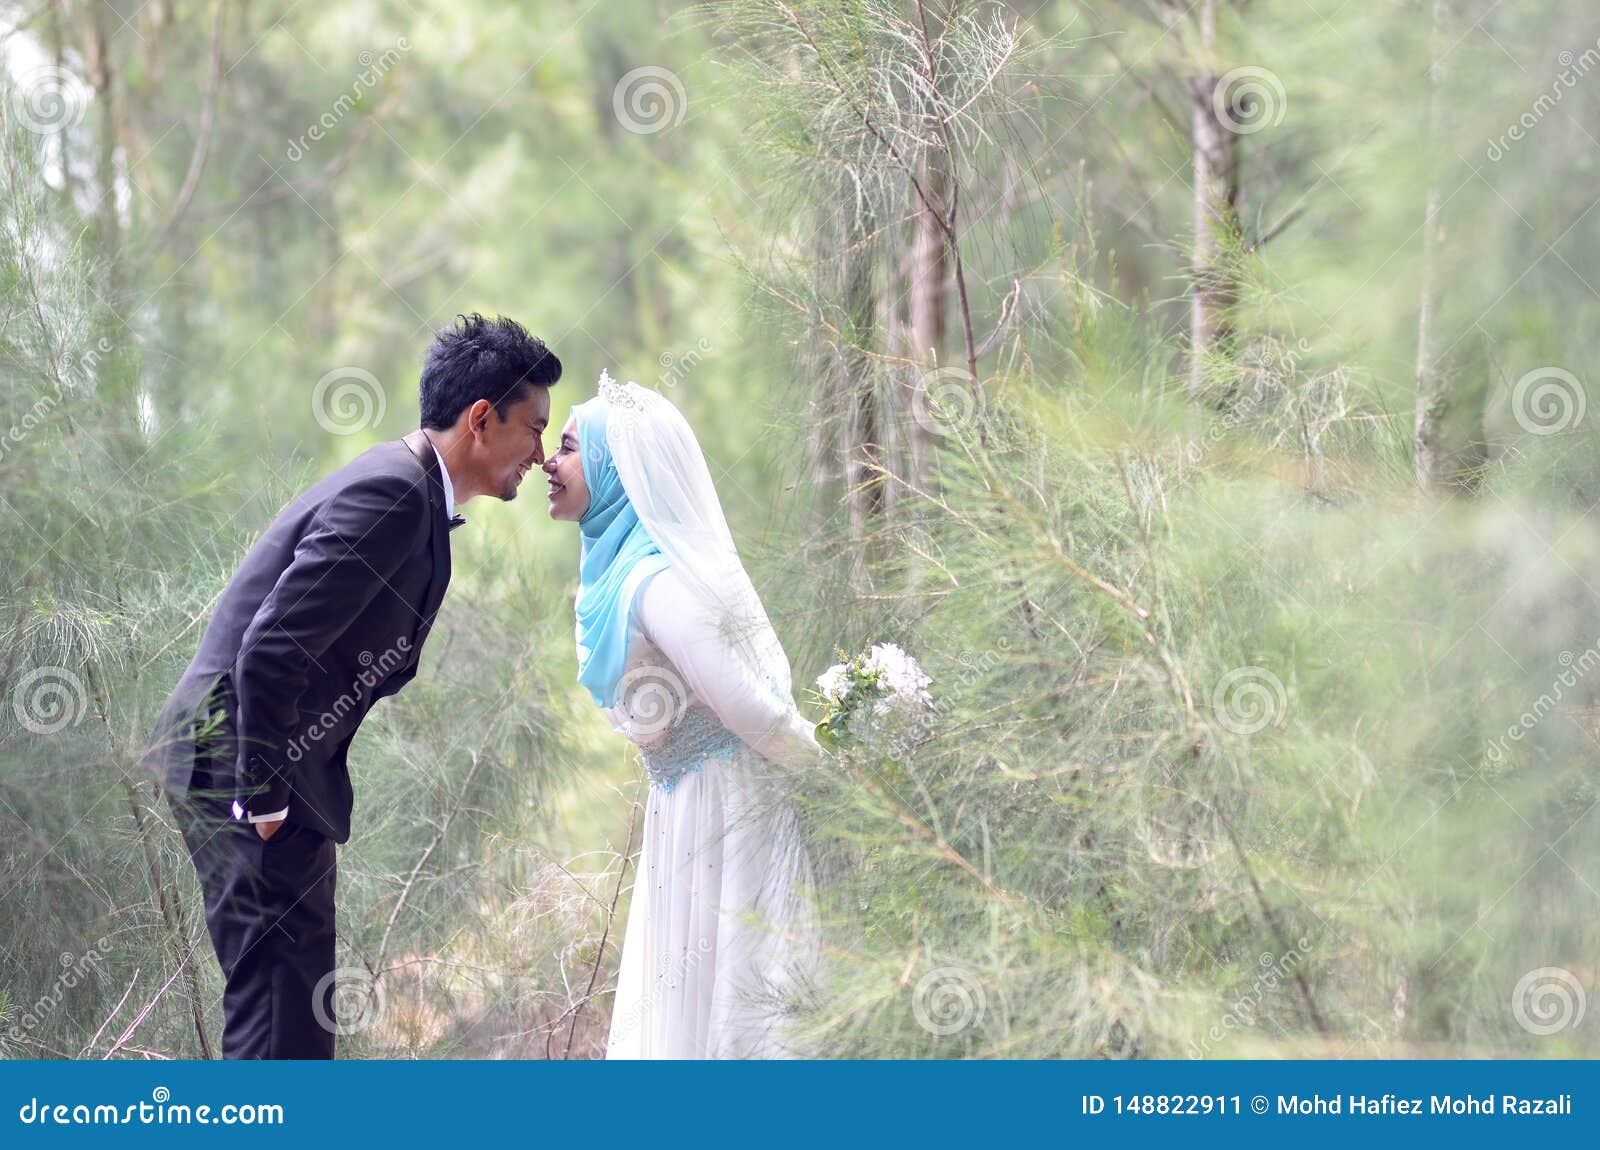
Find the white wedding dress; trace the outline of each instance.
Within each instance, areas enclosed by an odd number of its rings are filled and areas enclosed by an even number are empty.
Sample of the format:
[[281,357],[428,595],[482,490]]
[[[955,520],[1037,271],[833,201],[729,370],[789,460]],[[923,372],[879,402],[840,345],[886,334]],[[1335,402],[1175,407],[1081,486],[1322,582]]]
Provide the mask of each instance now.
[[605,712],[618,731],[638,745],[649,780],[647,805],[607,1050],[608,1058],[772,1058],[798,1055],[782,1021],[781,1002],[815,954],[815,932],[806,859],[795,822],[775,784],[773,763],[820,762],[821,750],[788,693],[787,667],[762,679],[760,665],[738,654],[687,574],[674,565],[651,577],[635,597],[618,705]]

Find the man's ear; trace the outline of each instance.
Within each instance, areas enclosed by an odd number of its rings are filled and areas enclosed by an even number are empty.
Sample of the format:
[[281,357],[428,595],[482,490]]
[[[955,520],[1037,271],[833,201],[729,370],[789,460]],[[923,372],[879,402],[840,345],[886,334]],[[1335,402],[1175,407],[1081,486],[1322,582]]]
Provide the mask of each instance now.
[[492,403],[486,399],[479,398],[467,410],[467,429],[474,439],[481,441],[486,430],[489,417],[494,410]]

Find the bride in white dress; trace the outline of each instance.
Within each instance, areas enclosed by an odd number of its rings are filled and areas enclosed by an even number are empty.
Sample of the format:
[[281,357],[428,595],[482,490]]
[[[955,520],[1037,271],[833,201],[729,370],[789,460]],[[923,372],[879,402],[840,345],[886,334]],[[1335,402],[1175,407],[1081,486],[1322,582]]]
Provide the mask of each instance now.
[[607,1053],[610,1058],[770,1058],[797,1054],[784,1032],[781,1004],[815,952],[808,867],[796,825],[781,796],[772,764],[817,762],[823,754],[792,698],[789,663],[737,554],[699,445],[683,416],[663,396],[633,384],[619,386],[603,373],[598,397],[574,408],[556,452],[546,463],[551,518],[578,522],[582,538],[581,585],[576,604],[579,678],[618,731],[638,745],[649,781],[644,833],[624,941]]

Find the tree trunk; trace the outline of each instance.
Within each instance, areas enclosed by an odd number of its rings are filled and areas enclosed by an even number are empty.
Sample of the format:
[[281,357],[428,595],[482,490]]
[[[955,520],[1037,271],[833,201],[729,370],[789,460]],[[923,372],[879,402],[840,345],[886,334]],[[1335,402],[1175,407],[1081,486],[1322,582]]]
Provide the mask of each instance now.
[[[613,30],[604,26],[584,38],[591,74],[596,79],[590,95],[602,151],[612,155],[625,139],[614,105],[616,85],[628,71],[630,58]],[[633,255],[633,240],[630,230],[625,227],[614,232],[596,255],[605,270],[606,281],[610,286],[604,301],[605,314],[626,317],[626,323],[636,323],[641,318],[644,301],[636,274],[639,262]],[[629,205],[624,200],[622,210],[628,213]]]
[[[74,178],[71,163],[69,117],[63,117],[56,138],[61,166],[62,199],[65,204],[72,205],[76,202]],[[51,3],[47,27],[49,41],[55,67],[60,73],[66,71],[66,34],[63,25],[63,13],[59,3]]]
[[106,4],[91,4],[89,8],[89,26],[88,63],[97,116],[96,207],[97,238],[101,257],[107,261],[108,272],[115,278],[116,259],[120,251],[120,225],[117,206],[116,152],[117,130],[109,36],[106,25]]
[[[916,400],[917,389],[931,385],[930,372],[945,366],[950,273],[946,239],[941,223],[931,210],[919,204],[915,217],[910,269],[909,314],[910,359],[917,365],[907,398]],[[919,487],[925,487],[933,454],[932,430],[914,417],[905,421],[908,471]],[[941,213],[947,211],[949,182],[946,153],[930,148],[922,173],[923,190]]]
[[877,470],[881,460],[881,434],[877,394],[869,353],[874,329],[876,302],[873,289],[873,252],[869,238],[872,228],[850,196],[844,196],[839,207],[841,245],[839,296],[843,312],[840,338],[838,384],[847,412],[846,484],[849,495],[852,585],[860,592],[868,589],[870,582],[870,536],[879,529],[884,508],[882,479]]
[[1439,255],[1444,233],[1437,158],[1443,134],[1444,112],[1442,90],[1445,73],[1445,33],[1451,22],[1451,0],[1433,0],[1428,135],[1427,147],[1431,158],[1423,235],[1423,248],[1419,305],[1414,436],[1416,486],[1423,491],[1437,491],[1445,485],[1445,453],[1443,428],[1450,401],[1448,381],[1440,363],[1435,329],[1439,294]]
[[109,407],[126,408],[123,413],[133,421],[130,426],[137,428],[137,409],[131,394],[122,395],[125,369],[118,356],[103,352],[118,345],[121,325],[120,312],[124,288],[121,261],[121,244],[116,156],[118,142],[114,79],[111,60],[111,40],[107,25],[107,4],[100,2],[88,4],[87,59],[96,112],[95,212],[98,254],[104,266],[104,298],[100,301],[98,331],[100,354],[96,361],[96,388],[101,402]]
[[1238,236],[1236,138],[1219,116],[1213,98],[1221,78],[1215,68],[1216,0],[1203,0],[1197,15],[1200,26],[1203,61],[1200,73],[1189,82],[1194,172],[1193,205],[1194,248],[1191,296],[1190,398],[1198,398],[1208,392],[1209,359],[1226,352],[1232,334],[1231,313],[1238,293],[1230,260]]

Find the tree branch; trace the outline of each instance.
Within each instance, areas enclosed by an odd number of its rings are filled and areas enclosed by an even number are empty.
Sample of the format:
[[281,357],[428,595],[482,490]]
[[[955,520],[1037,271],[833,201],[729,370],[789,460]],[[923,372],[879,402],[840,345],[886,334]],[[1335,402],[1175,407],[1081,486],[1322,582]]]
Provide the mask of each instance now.
[[208,157],[215,122],[218,97],[222,80],[222,41],[224,26],[224,6],[222,0],[216,0],[213,11],[210,57],[210,75],[203,103],[200,123],[185,179],[165,222],[152,243],[154,250],[163,247],[190,205]]

